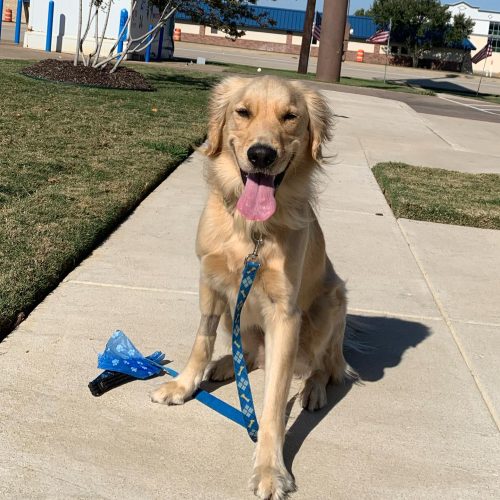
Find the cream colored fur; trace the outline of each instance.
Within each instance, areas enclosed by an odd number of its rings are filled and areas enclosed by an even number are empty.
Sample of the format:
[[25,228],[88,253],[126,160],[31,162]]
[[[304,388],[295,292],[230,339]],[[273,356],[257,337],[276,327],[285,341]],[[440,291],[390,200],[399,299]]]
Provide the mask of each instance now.
[[[252,235],[261,234],[265,240],[258,256],[262,265],[242,314],[242,331],[244,349],[249,368],[265,368],[264,400],[251,486],[260,499],[281,499],[294,489],[294,481],[284,465],[282,453],[285,429],[285,411],[291,380],[294,373],[304,378],[302,405],[310,411],[326,405],[326,386],[329,381],[341,383],[347,368],[342,351],[346,313],[346,299],[344,283],[336,274],[325,252],[324,238],[313,208],[315,196],[314,175],[320,167],[321,146],[330,137],[331,111],[321,95],[301,84],[270,77],[247,79],[232,77],[217,85],[212,96],[208,140],[203,152],[209,158],[206,175],[211,190],[199,224],[196,249],[201,263],[200,290],[201,319],[190,357],[185,368],[176,379],[161,386],[152,393],[152,401],[170,404],[182,404],[198,387],[204,376],[219,380],[232,377],[233,371],[230,356],[211,362],[217,328],[221,317],[227,334],[231,332],[231,319],[245,258],[253,249]],[[250,169],[246,150],[255,143],[267,144],[277,149],[278,155],[271,172],[278,174],[288,167],[282,183],[276,191],[277,211],[267,222],[251,222],[242,217],[235,208],[243,187],[240,169]],[[241,116],[241,109],[248,110],[248,116]]]

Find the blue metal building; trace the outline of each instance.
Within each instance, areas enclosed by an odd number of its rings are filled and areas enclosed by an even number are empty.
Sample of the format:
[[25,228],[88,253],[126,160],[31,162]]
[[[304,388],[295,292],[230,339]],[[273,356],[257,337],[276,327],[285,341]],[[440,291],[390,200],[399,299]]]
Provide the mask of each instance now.
[[[291,32],[297,34],[303,33],[305,12],[296,10],[271,7],[251,6],[252,10],[257,14],[267,13],[270,19],[274,20],[276,24],[263,29],[254,21],[250,19],[243,19],[240,27],[243,28],[270,31],[285,32]],[[359,16],[348,16],[348,22],[353,30],[352,39],[367,39],[377,31],[377,27],[372,18]],[[191,21],[190,17],[182,13],[176,13],[176,20],[180,22],[187,22]],[[321,25],[321,20],[322,14],[318,12],[316,14],[317,23]]]

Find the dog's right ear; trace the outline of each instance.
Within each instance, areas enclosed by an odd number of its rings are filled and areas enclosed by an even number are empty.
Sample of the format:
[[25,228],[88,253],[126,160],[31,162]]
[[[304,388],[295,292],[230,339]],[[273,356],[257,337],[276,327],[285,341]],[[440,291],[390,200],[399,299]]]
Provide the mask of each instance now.
[[237,91],[247,84],[249,79],[237,77],[228,77],[214,87],[209,103],[209,109],[210,111],[207,138],[205,144],[200,148],[201,152],[210,157],[215,157],[221,152],[222,146],[223,129],[226,121],[226,112],[231,99]]

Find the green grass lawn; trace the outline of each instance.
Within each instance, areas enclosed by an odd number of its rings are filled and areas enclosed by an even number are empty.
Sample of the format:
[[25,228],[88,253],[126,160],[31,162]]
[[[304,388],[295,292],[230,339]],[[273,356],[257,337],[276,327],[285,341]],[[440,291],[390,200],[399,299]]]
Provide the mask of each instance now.
[[402,218],[484,228],[500,229],[500,175],[492,174],[470,174],[440,169],[417,167],[401,163],[379,163],[373,168],[373,172],[396,218]]
[[33,80],[19,74],[19,69],[30,63],[14,61],[0,61],[0,239],[0,339],[8,332],[20,317],[28,312],[83,258],[156,186],[204,139],[208,92],[217,75],[175,72],[164,69],[141,68],[158,91],[148,93],[97,89]]

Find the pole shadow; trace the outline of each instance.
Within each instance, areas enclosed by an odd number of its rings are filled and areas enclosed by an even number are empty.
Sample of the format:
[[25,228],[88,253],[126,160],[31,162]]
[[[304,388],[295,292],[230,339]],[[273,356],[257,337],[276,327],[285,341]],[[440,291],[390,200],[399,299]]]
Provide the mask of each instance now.
[[396,79],[388,82],[401,85],[406,85],[410,87],[419,87],[423,89],[464,94],[475,94],[475,91],[454,82],[446,81],[445,78],[456,78],[458,75],[446,75],[446,77],[426,78],[417,78],[400,80]]
[[[386,369],[397,367],[402,361],[405,353],[408,349],[416,347],[430,335],[429,329],[421,323],[394,318],[383,317],[348,315],[345,341],[344,346],[344,354],[348,363],[357,372],[359,379],[355,381],[347,380],[343,385],[337,386],[328,385],[327,390],[328,402],[326,406],[319,411],[313,412],[302,410],[287,432],[283,451],[286,468],[293,474],[292,469],[294,460],[304,442],[309,435],[338,403],[348,394],[354,383],[375,382],[383,378]],[[289,414],[297,396],[295,396],[289,401],[287,409]]]

